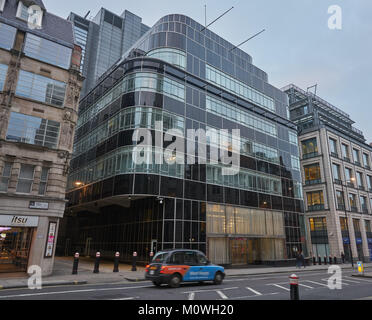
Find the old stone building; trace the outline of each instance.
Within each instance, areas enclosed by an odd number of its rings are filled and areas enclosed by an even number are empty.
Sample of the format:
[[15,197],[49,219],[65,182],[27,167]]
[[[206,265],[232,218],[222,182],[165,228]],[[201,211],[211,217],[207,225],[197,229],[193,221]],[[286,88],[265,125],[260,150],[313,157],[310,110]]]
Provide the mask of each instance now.
[[49,13],[41,1],[0,0],[0,272],[27,271],[27,266],[36,265],[41,267],[43,275],[51,274],[53,266],[55,246],[59,223],[65,209],[65,193],[67,177],[72,150],[82,79],[80,72],[81,47],[74,45],[72,23]]

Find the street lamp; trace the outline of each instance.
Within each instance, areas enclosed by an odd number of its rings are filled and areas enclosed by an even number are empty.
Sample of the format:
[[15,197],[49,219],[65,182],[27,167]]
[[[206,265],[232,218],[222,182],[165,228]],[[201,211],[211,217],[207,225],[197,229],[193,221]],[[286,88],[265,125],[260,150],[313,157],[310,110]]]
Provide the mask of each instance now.
[[[348,233],[349,241],[349,252],[350,252],[352,268],[354,268],[353,257],[351,246],[351,241],[350,232],[348,224],[349,224],[349,219],[346,208],[346,204],[344,200],[344,208],[346,219],[346,225]],[[350,182],[354,183],[355,182],[355,178],[351,176],[350,181],[346,181],[346,185],[347,184]],[[344,199],[345,201],[345,198],[344,185],[342,181],[342,190]],[[348,200],[348,197],[347,198]]]
[[79,188],[80,187],[84,185],[84,183],[80,181],[75,181],[74,183],[75,187]]

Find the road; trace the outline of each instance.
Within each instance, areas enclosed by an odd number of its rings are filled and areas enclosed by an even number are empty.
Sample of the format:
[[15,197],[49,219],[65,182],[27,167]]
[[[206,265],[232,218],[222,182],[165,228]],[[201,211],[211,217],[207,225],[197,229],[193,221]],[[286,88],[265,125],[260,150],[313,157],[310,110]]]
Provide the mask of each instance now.
[[[185,284],[175,290],[164,285],[159,288],[154,286],[148,281],[133,283],[69,286],[47,287],[40,290],[18,289],[0,290],[0,301],[5,300],[115,300],[240,300],[289,300],[289,274],[266,274],[253,276],[229,277],[224,280],[223,284],[219,286],[207,283],[201,285],[197,283]],[[342,271],[342,290],[330,290],[327,285],[330,275],[325,271],[305,271],[301,270],[296,273],[299,277],[300,300],[350,300],[355,299],[372,300],[372,278],[357,278],[351,276],[351,271]]]

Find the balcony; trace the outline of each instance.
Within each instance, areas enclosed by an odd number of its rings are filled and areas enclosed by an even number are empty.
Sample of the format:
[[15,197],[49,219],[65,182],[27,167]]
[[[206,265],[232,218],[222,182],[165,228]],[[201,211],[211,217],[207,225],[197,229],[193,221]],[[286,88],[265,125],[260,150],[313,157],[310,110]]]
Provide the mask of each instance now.
[[368,209],[366,205],[363,205],[362,208],[362,213],[367,214],[369,213]]
[[354,164],[361,167],[361,163],[359,161],[355,161]]
[[338,159],[339,158],[338,153],[332,152],[331,151],[331,156],[337,158]]
[[334,183],[340,185],[344,184],[343,183],[342,180],[338,179],[334,179]]
[[338,210],[341,211],[345,211],[345,209],[346,209],[344,204],[338,204],[337,207]]
[[365,165],[364,168],[368,170],[371,170],[371,167],[369,165]]
[[344,155],[343,160],[350,163],[351,162],[349,157],[345,157]]
[[318,180],[306,180],[305,183],[306,186],[320,184],[322,183],[320,179],[316,179]]
[[347,182],[347,186],[352,188],[356,188],[355,187],[354,183],[350,182]]
[[351,206],[351,212],[358,213],[358,208],[354,206]]
[[358,189],[362,191],[365,191],[365,187],[363,186],[358,186]]
[[312,158],[319,156],[318,152],[315,152],[311,153],[303,154],[303,160],[309,159]]
[[324,204],[320,204],[316,205],[308,206],[308,212],[321,211],[325,210],[324,209]]

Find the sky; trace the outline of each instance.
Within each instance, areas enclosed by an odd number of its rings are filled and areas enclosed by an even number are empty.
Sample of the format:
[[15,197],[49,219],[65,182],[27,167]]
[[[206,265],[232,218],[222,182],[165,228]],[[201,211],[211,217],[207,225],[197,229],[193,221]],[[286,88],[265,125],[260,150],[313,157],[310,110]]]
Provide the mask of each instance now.
[[[366,0],[186,0],[140,0],[136,1],[114,0],[43,0],[48,11],[65,18],[72,12],[85,16],[90,9],[93,18],[102,6],[119,15],[126,9],[140,16],[145,24],[151,27],[163,16],[175,13],[184,14],[203,24],[205,20],[204,6],[207,5],[207,23],[211,22],[224,12],[233,6],[233,10],[210,27],[210,29],[233,44],[239,44],[263,29],[267,30],[240,47],[253,57],[253,64],[268,73],[270,83],[280,89],[290,83],[295,84],[305,90],[312,85],[317,84],[317,94],[325,100],[349,114],[352,120],[356,122],[354,126],[363,131],[368,143],[372,142],[372,102],[370,97],[372,90],[372,0]],[[332,14],[327,13],[330,5],[338,5],[342,11],[342,30],[332,30],[328,28],[328,21]]]

